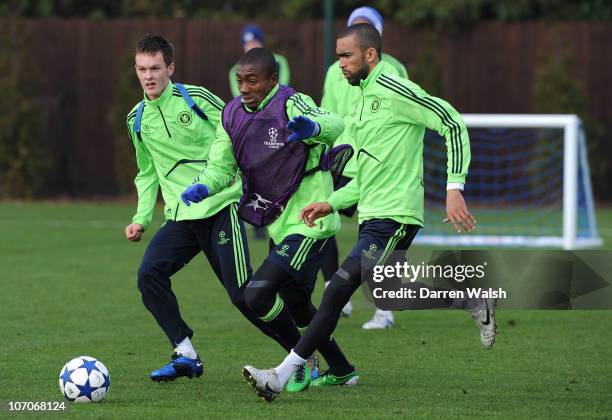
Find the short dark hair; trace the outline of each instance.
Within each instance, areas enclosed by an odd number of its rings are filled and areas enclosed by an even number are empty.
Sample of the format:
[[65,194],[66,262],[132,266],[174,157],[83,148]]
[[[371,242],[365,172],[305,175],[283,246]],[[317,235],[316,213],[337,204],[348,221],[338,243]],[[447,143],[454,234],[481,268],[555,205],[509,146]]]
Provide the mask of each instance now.
[[166,65],[170,65],[173,61],[174,50],[174,46],[162,36],[151,34],[146,34],[137,42],[135,52],[137,54],[141,53],[154,54],[161,50],[163,58]]
[[278,73],[279,67],[272,52],[265,48],[252,48],[241,57],[237,64],[241,66],[251,65],[265,72],[267,77],[271,77],[274,73]]
[[351,25],[342,31],[338,37],[338,39],[347,37],[353,35],[356,37],[358,45],[363,52],[368,48],[374,48],[377,52],[379,58],[381,58],[382,48],[382,40],[380,35],[373,25],[365,23],[361,23],[359,24]]

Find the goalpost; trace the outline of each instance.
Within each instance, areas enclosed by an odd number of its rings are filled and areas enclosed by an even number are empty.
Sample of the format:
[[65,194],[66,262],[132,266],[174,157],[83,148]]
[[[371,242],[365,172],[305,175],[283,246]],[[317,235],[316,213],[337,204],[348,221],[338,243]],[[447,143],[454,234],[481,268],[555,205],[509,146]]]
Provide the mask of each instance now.
[[427,132],[424,143],[425,227],[416,237],[415,243],[443,246],[477,246],[536,247],[574,249],[601,246],[602,242],[597,230],[587,155],[586,141],[580,119],[574,115],[538,115],[467,114],[462,115],[469,131],[472,157],[464,194],[468,207],[478,222],[475,232],[456,234],[449,225],[441,223],[445,216],[446,178],[447,153],[444,139],[432,132]]

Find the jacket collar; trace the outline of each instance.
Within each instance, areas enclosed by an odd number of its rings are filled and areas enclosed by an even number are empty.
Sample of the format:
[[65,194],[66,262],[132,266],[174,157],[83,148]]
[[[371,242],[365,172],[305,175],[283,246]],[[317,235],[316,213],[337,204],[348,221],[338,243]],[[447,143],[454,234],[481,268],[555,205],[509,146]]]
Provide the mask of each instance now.
[[360,87],[362,91],[364,90],[369,86],[373,84],[384,70],[385,65],[383,61],[379,61],[379,63],[373,68],[369,74],[366,79],[360,81]]
[[154,105],[159,107],[164,106],[167,102],[172,96],[172,92],[174,88],[174,84],[170,81],[169,81],[168,85],[162,93],[160,97],[154,100],[150,100],[145,93],[144,98],[146,105]]
[[257,112],[264,108],[267,104],[275,95],[278,91],[281,84],[277,83],[270,92],[259,105],[256,110],[252,110],[249,108],[243,103],[243,108],[248,112],[252,113]]

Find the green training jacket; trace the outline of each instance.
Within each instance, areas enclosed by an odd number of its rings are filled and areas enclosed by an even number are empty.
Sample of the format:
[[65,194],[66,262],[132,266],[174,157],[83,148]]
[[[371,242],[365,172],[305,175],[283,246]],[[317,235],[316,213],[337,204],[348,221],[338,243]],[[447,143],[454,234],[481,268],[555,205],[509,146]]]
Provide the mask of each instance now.
[[159,187],[165,203],[164,218],[177,221],[201,219],[212,216],[232,202],[237,202],[242,194],[241,182],[238,178],[235,183],[212,198],[197,206],[186,206],[180,198],[181,193],[189,186],[206,165],[210,148],[215,138],[215,133],[220,121],[220,113],[225,103],[205,88],[189,85],[184,85],[191,97],[204,112],[209,120],[203,120],[189,107],[171,81],[160,97],[155,100],[150,100],[144,95],[145,106],[142,115],[140,140],[134,131],[134,123],[139,103],[127,115],[127,129],[135,149],[138,173],[134,181],[138,192],[138,207],[132,221],[142,225],[146,230],[151,222]]
[[358,203],[359,221],[377,218],[390,218],[400,223],[423,226],[424,216],[423,152],[423,140],[426,127],[437,132],[446,139],[448,161],[447,166],[447,182],[464,183],[470,161],[470,147],[467,129],[460,114],[444,100],[430,96],[416,84],[406,79],[386,73],[386,63],[382,60],[360,84],[361,99],[355,102],[346,119],[348,134],[355,141],[357,168],[356,177],[344,187],[333,193],[327,200],[335,211]]
[[[337,61],[329,67],[325,78],[321,106],[325,109],[335,113],[344,118],[348,115],[351,105],[357,100],[361,99],[361,91],[359,87],[350,85],[344,76],[339,66],[339,61]],[[387,54],[383,53],[382,60],[386,65],[386,70],[387,74],[394,74],[404,78],[409,78],[405,66],[393,57]],[[352,158],[348,163],[343,171],[343,175],[351,178],[355,177],[357,169],[356,159]],[[349,144],[354,146],[351,138],[345,132],[336,140],[336,145],[341,144]]]

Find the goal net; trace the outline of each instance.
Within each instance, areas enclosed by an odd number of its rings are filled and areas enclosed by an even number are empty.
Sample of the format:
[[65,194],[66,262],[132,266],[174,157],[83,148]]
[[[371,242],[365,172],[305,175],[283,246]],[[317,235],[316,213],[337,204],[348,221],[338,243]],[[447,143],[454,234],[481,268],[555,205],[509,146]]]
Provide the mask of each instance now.
[[424,144],[425,227],[415,239],[415,243],[445,246],[477,246],[540,247],[572,249],[601,246],[602,242],[597,231],[584,132],[579,118],[574,115],[501,115],[467,114],[462,116],[468,128],[471,146],[471,161],[464,194],[469,209],[478,221],[475,232],[458,234],[447,224],[442,223],[445,216],[447,154],[445,140],[436,133],[427,130]]

